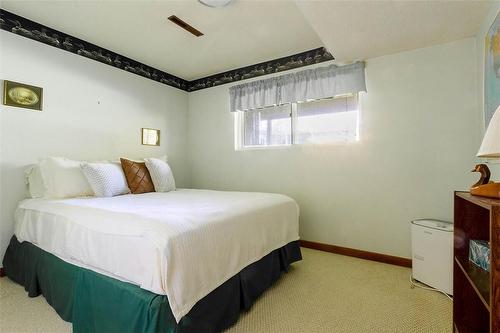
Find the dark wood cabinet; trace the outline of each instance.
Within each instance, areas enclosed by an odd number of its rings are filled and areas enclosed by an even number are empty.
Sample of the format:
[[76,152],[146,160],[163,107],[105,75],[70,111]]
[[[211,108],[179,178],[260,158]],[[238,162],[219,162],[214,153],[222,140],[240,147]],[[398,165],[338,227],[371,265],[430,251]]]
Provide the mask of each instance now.
[[[500,333],[500,200],[474,196],[467,192],[455,192],[454,201],[454,246],[453,317],[454,331],[462,333],[491,332]],[[469,243],[470,239],[490,241],[490,273],[469,262]]]

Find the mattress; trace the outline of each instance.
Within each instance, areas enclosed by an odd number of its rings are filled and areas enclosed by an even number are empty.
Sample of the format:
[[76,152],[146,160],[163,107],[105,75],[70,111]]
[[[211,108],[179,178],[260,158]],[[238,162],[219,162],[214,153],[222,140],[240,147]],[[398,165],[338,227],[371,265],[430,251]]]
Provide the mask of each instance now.
[[68,262],[120,280],[136,284],[142,288],[167,297],[177,323],[201,299],[251,263],[255,262],[276,249],[298,239],[298,206],[290,197],[277,194],[180,189],[169,193],[148,193],[136,195],[126,195],[109,198],[79,198],[59,200],[29,199],[21,202],[16,211],[15,235],[21,241],[28,241]]

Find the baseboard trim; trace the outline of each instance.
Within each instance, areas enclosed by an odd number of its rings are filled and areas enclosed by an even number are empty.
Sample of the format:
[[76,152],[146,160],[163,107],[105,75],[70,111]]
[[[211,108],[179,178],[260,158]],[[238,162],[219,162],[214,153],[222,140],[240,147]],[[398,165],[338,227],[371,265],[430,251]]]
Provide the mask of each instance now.
[[412,267],[412,259],[383,254],[367,251],[327,244],[304,240],[301,240],[300,243],[302,247],[309,248],[326,252],[334,253],[369,260],[390,264],[406,267]]

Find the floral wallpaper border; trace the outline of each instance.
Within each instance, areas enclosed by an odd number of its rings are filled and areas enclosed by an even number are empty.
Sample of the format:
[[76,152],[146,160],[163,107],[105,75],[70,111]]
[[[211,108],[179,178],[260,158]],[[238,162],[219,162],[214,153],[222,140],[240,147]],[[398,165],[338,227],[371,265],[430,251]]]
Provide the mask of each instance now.
[[323,47],[322,47],[285,57],[260,63],[253,65],[224,72],[195,80],[189,82],[188,91],[194,91],[215,86],[247,79],[288,70],[326,61],[332,60],[335,58]]
[[79,55],[134,74],[189,92],[247,79],[297,68],[335,59],[326,49],[322,47],[289,56],[252,65],[197,79],[192,81],[188,81],[106,49],[51,28],[4,10],[0,8],[0,29]]

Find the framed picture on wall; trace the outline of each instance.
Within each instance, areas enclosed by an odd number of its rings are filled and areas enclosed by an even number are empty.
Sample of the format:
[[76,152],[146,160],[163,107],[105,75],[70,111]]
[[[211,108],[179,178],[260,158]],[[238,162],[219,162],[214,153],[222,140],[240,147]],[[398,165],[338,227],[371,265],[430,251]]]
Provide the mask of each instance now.
[[141,140],[142,145],[157,146],[161,145],[160,144],[160,130],[158,129],[147,128],[143,128],[142,127],[141,132],[142,142]]
[[29,85],[12,81],[4,80],[3,100],[3,104],[7,106],[17,107],[35,110],[40,111],[42,110],[42,102],[43,88]]
[[497,14],[496,18],[487,33],[485,40],[485,57],[484,80],[484,112],[485,126],[487,127],[492,116],[496,109],[500,104],[500,14]]

